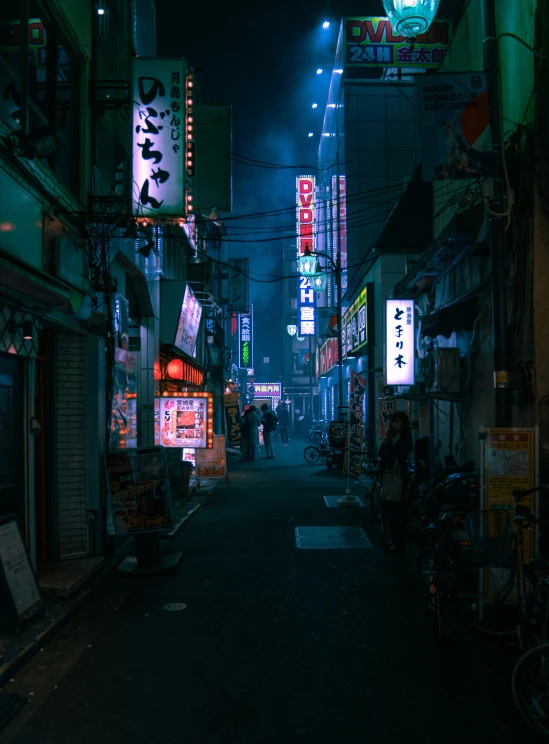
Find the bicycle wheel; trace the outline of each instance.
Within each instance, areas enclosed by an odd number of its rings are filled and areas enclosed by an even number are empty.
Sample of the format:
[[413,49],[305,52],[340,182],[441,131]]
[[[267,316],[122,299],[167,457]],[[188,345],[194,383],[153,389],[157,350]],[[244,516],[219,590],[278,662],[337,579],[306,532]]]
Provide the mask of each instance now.
[[517,571],[513,568],[498,568],[486,566],[475,566],[464,571],[456,584],[455,591],[456,611],[466,625],[476,631],[486,635],[504,637],[510,637],[516,634],[521,617],[522,610],[516,591]]
[[313,464],[319,461],[321,455],[320,450],[317,446],[309,445],[304,450],[304,457],[307,462]]
[[518,659],[512,674],[512,691],[515,702],[522,715],[534,731],[549,742],[549,642],[534,647],[525,653]]

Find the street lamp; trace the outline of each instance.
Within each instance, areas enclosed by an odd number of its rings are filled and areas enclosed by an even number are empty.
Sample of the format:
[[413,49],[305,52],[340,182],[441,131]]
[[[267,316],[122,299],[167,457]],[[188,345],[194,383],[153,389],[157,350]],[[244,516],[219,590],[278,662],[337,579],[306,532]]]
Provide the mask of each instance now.
[[422,34],[426,33],[434,20],[438,9],[439,0],[383,0],[383,5],[386,13],[389,18],[394,33],[409,39],[414,38]]
[[342,320],[341,261],[339,251],[335,262],[328,254],[320,252],[312,253],[309,248],[305,248],[304,254],[298,258],[299,268],[302,275],[310,278],[313,288],[321,292],[321,288],[317,289],[314,282],[325,283],[322,289],[326,287],[327,278],[320,265],[317,259],[321,257],[327,261],[331,270],[334,274],[337,292],[337,303],[338,371],[338,407],[343,407],[343,373],[342,360],[343,356],[342,347]]

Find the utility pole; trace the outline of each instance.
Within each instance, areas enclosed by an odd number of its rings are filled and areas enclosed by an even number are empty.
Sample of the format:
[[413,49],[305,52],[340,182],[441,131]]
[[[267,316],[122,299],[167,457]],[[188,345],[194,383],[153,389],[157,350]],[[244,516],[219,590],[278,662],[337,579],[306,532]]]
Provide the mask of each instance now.
[[[511,423],[511,393],[508,377],[508,346],[506,260],[506,242],[505,223],[506,217],[490,215],[492,290],[492,325],[494,353],[495,427],[508,427]],[[504,145],[501,133],[498,63],[498,40],[497,42],[495,0],[482,0],[483,44],[483,67],[486,76],[493,156],[493,198],[490,209],[497,214],[504,214],[507,208],[503,178],[504,173],[503,154]]]

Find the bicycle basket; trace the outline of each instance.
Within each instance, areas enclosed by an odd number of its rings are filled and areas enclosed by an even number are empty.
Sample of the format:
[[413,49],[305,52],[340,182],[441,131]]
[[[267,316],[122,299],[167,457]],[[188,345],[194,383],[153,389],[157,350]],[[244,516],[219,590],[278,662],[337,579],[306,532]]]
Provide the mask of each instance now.
[[475,562],[482,565],[501,566],[508,564],[511,540],[513,532],[509,512],[505,510],[472,511],[465,519],[464,528],[468,535],[471,555]]

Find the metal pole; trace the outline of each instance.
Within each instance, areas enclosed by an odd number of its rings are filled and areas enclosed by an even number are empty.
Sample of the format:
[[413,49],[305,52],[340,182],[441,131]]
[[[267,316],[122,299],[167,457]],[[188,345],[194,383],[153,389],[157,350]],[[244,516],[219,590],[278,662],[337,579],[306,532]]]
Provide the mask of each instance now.
[[[495,421],[497,427],[508,427],[511,423],[511,392],[508,379],[508,336],[506,291],[506,239],[504,217],[490,216],[492,288],[492,323],[494,355]],[[498,47],[496,29],[495,0],[482,0],[483,36],[483,64],[487,85],[493,156],[493,198],[491,207],[494,212],[503,213],[506,209],[505,191],[503,181],[504,172],[500,114],[498,63]]]
[[343,357],[342,340],[342,310],[341,265],[341,259],[339,249],[338,251],[335,268],[335,274],[337,293],[337,322],[338,344],[338,406],[343,406],[343,370],[342,361]]

